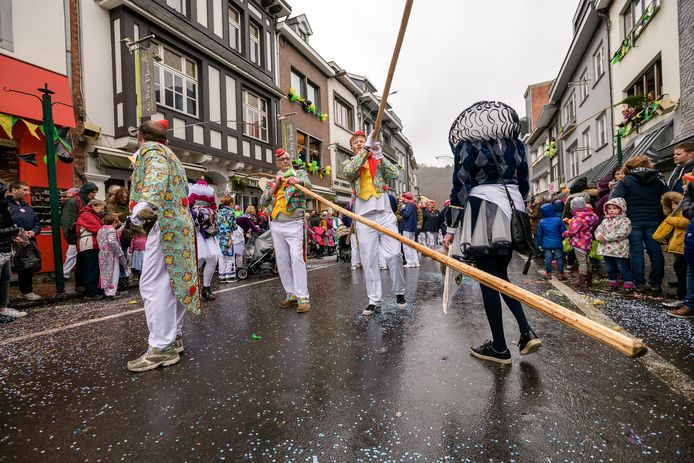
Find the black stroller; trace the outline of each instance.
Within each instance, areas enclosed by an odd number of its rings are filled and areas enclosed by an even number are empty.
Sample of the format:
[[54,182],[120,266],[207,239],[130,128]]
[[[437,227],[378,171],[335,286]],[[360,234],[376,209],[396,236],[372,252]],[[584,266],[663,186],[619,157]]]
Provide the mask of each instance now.
[[258,275],[263,271],[267,271],[277,275],[278,272],[274,252],[274,246],[271,234],[269,230],[261,234],[248,238],[245,245],[245,250],[243,262],[243,267],[237,269],[237,276],[239,280],[243,280],[247,279],[249,275]]

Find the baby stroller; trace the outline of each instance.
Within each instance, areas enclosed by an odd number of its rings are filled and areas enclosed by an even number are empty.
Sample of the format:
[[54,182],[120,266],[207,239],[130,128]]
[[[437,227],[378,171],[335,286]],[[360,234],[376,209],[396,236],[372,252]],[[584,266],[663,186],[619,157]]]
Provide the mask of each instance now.
[[335,239],[337,243],[337,259],[338,261],[342,260],[346,262],[351,262],[351,246],[348,241],[349,233],[349,228],[343,225],[340,225],[335,232]]
[[249,275],[255,275],[259,274],[263,271],[268,271],[274,274],[278,274],[274,253],[274,245],[272,239],[271,232],[269,230],[261,234],[252,236],[246,240],[244,257],[243,262],[243,267],[237,269],[237,276],[239,280],[243,280],[247,279]]

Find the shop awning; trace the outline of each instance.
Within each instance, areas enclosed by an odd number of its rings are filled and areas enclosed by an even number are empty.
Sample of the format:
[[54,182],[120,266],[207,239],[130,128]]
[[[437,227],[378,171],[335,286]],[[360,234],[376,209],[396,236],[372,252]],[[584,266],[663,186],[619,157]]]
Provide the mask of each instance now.
[[0,54],[0,99],[0,113],[27,118],[39,122],[43,120],[42,104],[39,100],[29,95],[13,92],[5,92],[4,88],[15,90],[35,95],[40,98],[42,94],[36,90],[47,84],[49,89],[53,91],[52,99],[53,103],[63,103],[53,105],[53,118],[56,126],[75,128],[75,124],[70,87],[68,79],[65,75],[58,74]]
[[[670,120],[662,124],[637,137],[632,145],[623,151],[622,162],[626,162],[631,157],[642,154],[648,155],[655,164],[659,161],[657,151],[658,147],[667,143],[668,141],[662,139],[667,137],[667,131],[672,125],[674,121]],[[610,158],[589,171],[590,175],[587,180],[594,182],[611,172],[617,164],[617,159],[616,155]],[[583,173],[581,176],[587,175]]]

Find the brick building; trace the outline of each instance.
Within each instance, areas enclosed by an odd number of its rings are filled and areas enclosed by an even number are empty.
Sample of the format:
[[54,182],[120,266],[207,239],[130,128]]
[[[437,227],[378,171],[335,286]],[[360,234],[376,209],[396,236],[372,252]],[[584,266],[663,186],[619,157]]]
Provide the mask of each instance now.
[[[334,69],[310,46],[309,41],[312,31],[305,15],[300,15],[278,24],[279,74],[279,85],[286,97],[294,90],[295,98],[282,98],[280,105],[280,119],[282,128],[278,140],[278,145],[285,146],[291,155],[315,166],[319,169],[325,169],[331,162],[329,147],[330,141],[330,129],[327,116],[329,112],[328,79],[334,78]],[[331,176],[309,171],[309,175],[315,192],[330,200],[336,199]],[[322,210],[323,206],[312,200],[308,204],[309,209]]]

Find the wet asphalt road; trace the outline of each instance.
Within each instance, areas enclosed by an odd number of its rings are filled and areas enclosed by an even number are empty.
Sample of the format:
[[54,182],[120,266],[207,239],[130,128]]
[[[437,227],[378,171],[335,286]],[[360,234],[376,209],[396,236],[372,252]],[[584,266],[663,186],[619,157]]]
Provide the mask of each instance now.
[[[477,284],[464,279],[463,295],[447,316],[441,310],[442,279],[434,262],[425,258],[422,269],[406,269],[408,308],[399,311],[387,290],[383,312],[370,320],[358,315],[366,301],[362,273],[328,261],[311,263],[326,266],[308,273],[313,308],[305,315],[274,308],[283,293],[278,279],[257,279],[225,287],[201,317],[188,316],[184,329],[186,350],[179,365],[134,375],[125,370],[125,361],[139,355],[145,347],[147,332],[140,301],[128,297],[108,306],[75,304],[37,311],[23,320],[0,326],[2,340],[56,327],[56,331],[4,344],[0,341],[0,461],[179,461],[336,462],[399,461],[440,462],[480,461],[531,462],[599,461],[694,461],[693,405],[674,392],[636,360],[629,359],[529,309],[527,317],[545,344],[541,352],[522,358],[512,346],[513,366],[500,366],[473,359],[467,349],[490,337]],[[519,275],[519,262],[514,261],[514,282],[568,305],[545,281]],[[691,364],[691,338],[677,352],[667,349],[667,341],[653,336],[665,357]],[[510,313],[505,313],[509,346],[518,338],[517,326]],[[60,326],[91,319],[96,321],[64,330]],[[606,310],[615,312],[619,303],[608,302]],[[389,288],[387,272],[382,272],[385,288]]]

